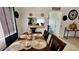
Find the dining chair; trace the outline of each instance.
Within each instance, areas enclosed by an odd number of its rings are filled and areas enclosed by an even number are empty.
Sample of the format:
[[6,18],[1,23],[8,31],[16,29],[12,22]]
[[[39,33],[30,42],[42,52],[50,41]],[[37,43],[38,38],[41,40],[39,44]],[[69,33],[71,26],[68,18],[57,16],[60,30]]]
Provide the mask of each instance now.
[[44,36],[46,32],[46,31],[45,29],[43,35]]
[[49,34],[48,38],[47,39],[47,43],[50,47],[50,43],[52,35],[53,34]]
[[47,30],[44,30],[43,37],[47,42],[47,40],[49,34]]
[[63,51],[64,47],[65,49],[66,44],[67,43],[65,43],[56,36],[52,34],[51,41],[49,41],[53,43],[51,43],[51,47],[50,47],[52,51]]

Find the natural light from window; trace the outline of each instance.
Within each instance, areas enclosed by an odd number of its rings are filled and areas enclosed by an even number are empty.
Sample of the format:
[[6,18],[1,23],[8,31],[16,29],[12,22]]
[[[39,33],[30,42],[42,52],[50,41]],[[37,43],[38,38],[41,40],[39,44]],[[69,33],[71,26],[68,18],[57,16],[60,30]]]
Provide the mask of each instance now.
[[40,23],[45,23],[45,19],[43,18],[37,18],[37,24],[38,22],[40,26],[42,24]]

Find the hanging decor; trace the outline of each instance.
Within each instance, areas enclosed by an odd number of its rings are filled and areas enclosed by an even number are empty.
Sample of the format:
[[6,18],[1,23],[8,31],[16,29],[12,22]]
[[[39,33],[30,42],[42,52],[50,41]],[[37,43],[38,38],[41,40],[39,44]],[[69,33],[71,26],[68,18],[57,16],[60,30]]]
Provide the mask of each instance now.
[[19,13],[16,11],[14,11],[14,16],[17,18],[19,18]]
[[70,20],[75,20],[77,18],[78,14],[77,10],[73,9],[69,12],[68,16]]
[[41,13],[41,17],[44,17],[44,13]]
[[29,16],[33,16],[33,14],[31,13],[29,13]]
[[63,17],[64,22],[65,21],[67,20],[67,16],[65,14]]

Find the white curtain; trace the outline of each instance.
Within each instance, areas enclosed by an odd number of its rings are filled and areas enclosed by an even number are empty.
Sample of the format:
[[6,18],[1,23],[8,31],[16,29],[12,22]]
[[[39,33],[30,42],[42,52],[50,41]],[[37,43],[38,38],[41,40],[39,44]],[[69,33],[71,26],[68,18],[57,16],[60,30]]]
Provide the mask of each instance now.
[[2,49],[6,48],[5,38],[2,26],[1,21],[0,22],[0,50],[4,50]]

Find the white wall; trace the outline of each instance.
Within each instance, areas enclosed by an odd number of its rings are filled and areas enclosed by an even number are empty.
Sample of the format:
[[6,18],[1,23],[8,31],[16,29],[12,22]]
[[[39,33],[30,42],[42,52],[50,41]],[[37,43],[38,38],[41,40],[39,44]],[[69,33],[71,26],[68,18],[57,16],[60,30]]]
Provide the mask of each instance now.
[[52,9],[48,7],[16,7],[15,10],[18,11],[19,15],[19,18],[17,20],[18,29],[19,35],[23,33],[24,31],[25,33],[28,29],[28,26],[27,21],[28,23],[27,17],[29,16],[29,12],[30,13],[34,14],[32,15],[36,17],[41,17],[41,13],[44,13],[44,15],[46,26],[48,23],[48,18],[47,20],[49,12],[53,10]]
[[[78,25],[78,29],[79,27],[79,21],[78,17],[74,20],[69,20],[69,19],[68,17],[66,21],[63,21],[62,19],[61,26],[62,26],[60,32],[61,32],[61,36],[63,36],[65,27],[71,23],[74,22]],[[69,11],[73,9],[77,10],[78,12],[78,16],[79,14],[79,8],[77,7],[62,7],[61,9],[62,13],[62,17],[65,15],[69,16],[68,15]],[[70,33],[69,36],[73,36],[74,35],[74,31],[73,33]],[[77,32],[77,36],[79,37],[79,32]]]
[[18,35],[22,34],[23,32],[23,23],[22,19],[23,17],[21,8],[15,8],[16,12],[17,10],[19,14],[19,18],[18,19],[16,18],[17,27],[18,31]]
[[[31,14],[32,12],[33,16],[40,17],[41,13],[44,13],[45,19],[46,19],[45,22],[47,25],[49,20],[47,19],[49,14],[50,11],[51,13],[52,9],[48,7],[16,7],[15,10],[17,10],[19,14],[19,18],[17,20],[18,29],[19,35],[22,34],[22,33],[27,31],[28,30],[28,26],[27,22],[28,22],[27,18],[29,15],[30,12]],[[60,34],[61,37],[63,37],[65,27],[69,24],[73,22],[74,21],[74,22],[78,24],[78,28],[79,26],[79,21],[78,17],[74,20],[72,22],[71,19],[70,21],[68,17],[66,21],[63,21],[62,18],[65,14],[66,15],[68,16],[69,11],[73,9],[76,9],[78,12],[79,14],[79,8],[77,7],[62,7],[61,10],[61,14],[62,12],[61,21],[62,19],[61,23]],[[73,33],[68,34],[71,36],[72,36],[75,34]],[[79,36],[79,32],[77,32],[77,36]]]

